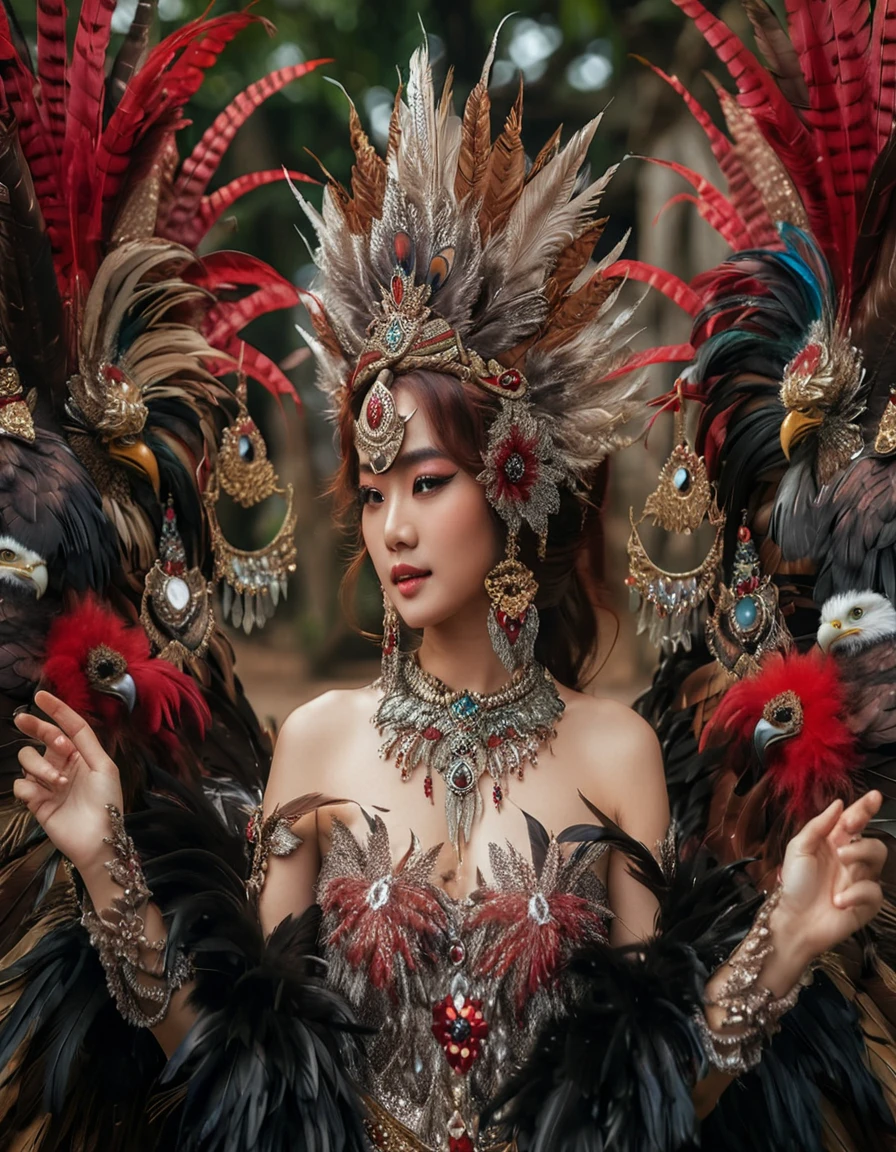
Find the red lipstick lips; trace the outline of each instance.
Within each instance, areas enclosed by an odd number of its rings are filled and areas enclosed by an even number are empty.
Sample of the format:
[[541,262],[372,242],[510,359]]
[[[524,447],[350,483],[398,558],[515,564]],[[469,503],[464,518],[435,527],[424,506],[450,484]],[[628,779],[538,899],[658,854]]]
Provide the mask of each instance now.
[[394,565],[391,571],[391,581],[403,597],[410,597],[417,592],[425,580],[431,573],[427,570],[422,569],[406,564]]

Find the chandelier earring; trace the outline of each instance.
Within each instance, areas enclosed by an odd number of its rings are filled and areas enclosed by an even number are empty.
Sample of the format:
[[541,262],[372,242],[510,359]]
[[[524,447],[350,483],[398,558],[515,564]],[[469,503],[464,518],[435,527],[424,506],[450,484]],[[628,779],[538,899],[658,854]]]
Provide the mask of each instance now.
[[380,681],[385,691],[391,691],[395,684],[397,679],[400,654],[400,618],[396,609],[387,595],[382,588],[384,614],[383,623],[383,630],[381,650],[381,676]]
[[[626,583],[630,590],[633,610],[639,613],[637,633],[648,631],[651,642],[665,652],[673,652],[679,647],[690,651],[694,634],[699,630],[705,602],[717,581],[722,558],[725,515],[718,508],[703,458],[697,454],[687,439],[681,385],[677,383],[676,444],[663,466],[656,489],[650,494],[637,521],[630,509],[631,532],[628,544],[629,572]],[[650,557],[637,530],[647,517],[652,517],[654,524],[668,533],[690,535],[707,522],[716,530],[709,551],[698,566],[683,572],[669,572],[659,567]]]
[[509,673],[513,674],[534,660],[534,648],[539,626],[539,615],[534,603],[538,588],[533,572],[517,559],[518,545],[516,532],[509,532],[505,558],[492,569],[485,578],[485,587],[491,603],[488,616],[489,635],[494,650]]
[[[281,488],[262,435],[246,409],[246,380],[241,373],[236,392],[238,411],[236,421],[224,431],[215,471],[204,494],[208,514],[215,561],[215,579],[223,581],[222,600],[223,616],[249,634],[254,626],[262,627],[275,610],[281,596],[287,598],[288,577],[296,568],[294,493],[292,483]],[[223,491],[244,508],[255,507],[273,494],[286,500],[286,509],[281,526],[270,543],[257,550],[238,549],[225,538],[219,522],[216,507]]]

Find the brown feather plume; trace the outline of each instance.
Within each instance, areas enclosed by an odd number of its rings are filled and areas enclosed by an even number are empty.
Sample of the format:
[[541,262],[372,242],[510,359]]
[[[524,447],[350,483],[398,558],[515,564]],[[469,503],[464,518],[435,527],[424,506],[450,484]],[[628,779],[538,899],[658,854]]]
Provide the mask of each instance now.
[[525,178],[525,155],[521,137],[523,98],[523,88],[521,80],[518,95],[508,116],[503,130],[494,143],[489,159],[482,206],[479,217],[480,230],[483,243],[487,241],[490,235],[502,228],[522,190]]

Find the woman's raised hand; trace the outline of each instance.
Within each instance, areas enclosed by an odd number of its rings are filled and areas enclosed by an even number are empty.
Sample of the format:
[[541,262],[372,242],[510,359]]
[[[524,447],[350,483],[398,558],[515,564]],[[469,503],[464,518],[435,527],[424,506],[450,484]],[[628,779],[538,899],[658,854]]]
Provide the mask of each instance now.
[[104,751],[94,732],[83,718],[52,694],[41,690],[35,697],[35,703],[53,722],[25,713],[15,715],[16,726],[25,736],[46,746],[43,753],[33,746],[23,747],[17,755],[25,775],[14,783],[15,796],[26,804],[56,848],[82,872],[109,856],[103,841],[111,830],[106,805],[124,806],[118,767]]
[[882,795],[872,790],[846,808],[839,799],[807,824],[788,844],[781,872],[783,891],[778,910],[788,933],[794,933],[809,960],[833,947],[870,922],[880,909],[883,899],[879,878],[887,855],[886,847],[880,840],[862,837],[866,827],[882,805]]

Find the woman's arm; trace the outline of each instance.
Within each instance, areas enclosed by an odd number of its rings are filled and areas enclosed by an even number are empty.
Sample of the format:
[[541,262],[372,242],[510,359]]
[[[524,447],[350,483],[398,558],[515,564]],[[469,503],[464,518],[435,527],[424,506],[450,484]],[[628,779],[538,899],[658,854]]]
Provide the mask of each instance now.
[[[882,842],[860,836],[880,805],[880,795],[871,792],[846,810],[838,801],[804,827],[788,846],[781,875],[782,891],[768,917],[768,951],[756,981],[757,991],[765,988],[776,1001],[783,998],[796,986],[813,959],[866,924],[880,908],[882,897],[877,879],[887,854]],[[668,805],[660,746],[651,728],[632,713],[618,726],[612,763],[625,765],[625,771],[614,772],[609,787],[612,814],[623,830],[646,845],[654,848],[664,835],[668,819]],[[609,881],[610,904],[617,916],[610,939],[617,945],[648,939],[654,931],[657,905],[651,893],[630,874],[625,857],[616,850],[611,858]],[[740,949],[708,979],[705,990],[705,1019],[711,1033],[739,1039],[744,1030],[731,1025],[725,1005],[729,982],[743,973],[734,971],[744,954]],[[710,1111],[733,1077],[714,1067],[694,1088],[694,1104],[701,1119]]]

